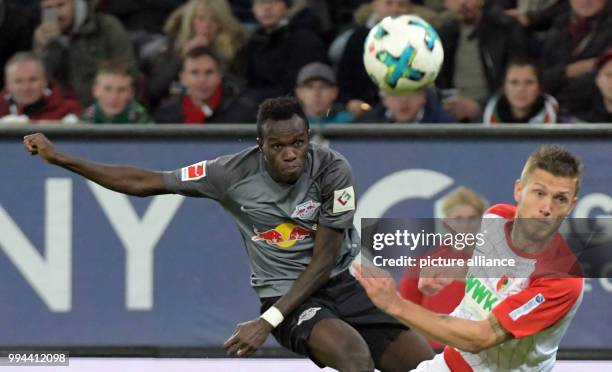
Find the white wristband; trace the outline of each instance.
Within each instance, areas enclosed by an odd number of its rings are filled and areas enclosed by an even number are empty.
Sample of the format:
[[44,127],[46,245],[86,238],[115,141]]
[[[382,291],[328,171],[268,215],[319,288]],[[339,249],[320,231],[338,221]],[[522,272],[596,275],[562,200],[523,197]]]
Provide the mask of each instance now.
[[272,306],[260,316],[262,318],[272,325],[274,329],[275,328],[284,320],[284,316],[283,315],[275,306]]

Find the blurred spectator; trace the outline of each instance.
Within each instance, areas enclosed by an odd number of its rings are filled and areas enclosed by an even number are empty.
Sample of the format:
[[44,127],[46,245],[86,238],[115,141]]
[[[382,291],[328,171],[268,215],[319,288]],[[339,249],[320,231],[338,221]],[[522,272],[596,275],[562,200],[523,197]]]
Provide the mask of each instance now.
[[[439,31],[444,46],[445,56],[443,65],[437,80],[438,87],[442,89],[445,96],[444,106],[459,122],[475,121],[481,118],[481,108],[490,94],[494,94],[501,85],[504,71],[509,58],[526,54],[526,46],[524,30],[513,18],[493,12],[484,6],[484,0],[447,0],[447,6],[456,17],[445,22]],[[447,94],[455,88],[456,95]]]
[[[149,91],[151,106],[155,107],[164,99],[170,95],[173,86],[172,82],[176,80],[180,71],[183,57],[188,51],[196,47],[209,47],[220,59],[222,67],[225,69],[232,64],[237,52],[244,45],[246,34],[241,24],[232,14],[227,0],[192,0],[177,9],[169,18],[166,24],[165,29],[167,36],[155,51],[145,51],[144,54],[154,54],[149,65],[142,68],[149,73]],[[150,58],[144,55],[145,59]]]
[[[38,23],[38,7],[24,6],[19,1],[13,0],[0,0],[0,71],[4,71],[4,67],[7,60],[18,51],[32,50],[32,36],[35,28]],[[0,86],[4,86],[4,76],[0,73]]]
[[443,109],[437,95],[433,89],[426,88],[416,92],[402,95],[393,95],[382,91],[380,92],[382,104],[378,106],[370,112],[365,114],[359,121],[365,123],[398,123],[402,124],[421,123],[452,123],[453,119],[451,115]]
[[295,92],[296,96],[301,102],[305,113],[311,125],[350,123],[354,118],[353,114],[347,111],[340,105],[335,102],[338,95],[338,89],[335,75],[332,69],[328,65],[318,62],[313,62],[303,67],[298,74]]
[[584,111],[590,104],[591,97],[587,94],[581,94],[591,88],[595,77],[595,64],[597,57],[612,46],[612,1],[606,0],[570,0],[571,11],[559,18],[546,38],[541,60],[541,66],[543,70],[543,82],[547,92],[553,95],[558,99],[561,106],[574,115]]
[[511,16],[517,20],[522,26],[530,29],[544,31],[549,29],[553,24],[557,17],[568,11],[569,7],[567,0],[512,0],[508,1],[502,1],[498,3],[504,10],[505,14]]
[[134,99],[134,77],[128,66],[123,64],[110,61],[107,61],[100,64],[97,71],[92,90],[93,95],[95,99],[95,103],[86,109],[81,117],[81,121],[96,124],[129,124],[152,123],[152,120],[145,108]]
[[489,100],[484,110],[483,123],[488,124],[511,123],[556,123],[558,119],[559,106],[555,98],[543,92],[540,77],[540,73],[536,62],[528,59],[514,59],[509,62],[505,74],[502,92],[498,93]]
[[266,98],[289,94],[293,91],[297,75],[301,67],[311,62],[320,61],[325,61],[325,47],[315,32],[304,26],[297,20],[289,18],[290,0],[253,0],[253,12],[259,24],[258,28],[251,36],[242,52],[245,58],[246,66],[237,66],[236,71],[245,76],[247,83],[247,93],[255,102],[260,102]]
[[158,34],[162,34],[162,26],[169,15],[186,1],[184,0],[106,0],[104,8],[102,10],[117,17],[131,34],[137,35],[137,33]]
[[121,24],[115,17],[98,13],[95,9],[95,1],[88,2],[84,0],[40,0],[42,11],[42,22],[37,28],[34,34],[34,49],[36,53],[44,58],[50,75],[75,91],[76,96],[80,99],[82,104],[88,105],[92,103],[91,88],[98,63],[107,59],[119,61],[128,64],[131,68],[135,68],[135,62],[133,50],[127,33]]
[[612,123],[612,49],[610,49],[600,57],[596,63],[597,73],[595,82],[597,88],[595,93],[591,98],[591,104],[588,110],[581,114],[577,115],[579,118],[588,122],[597,123]]
[[54,121],[62,120],[76,122],[83,108],[77,101],[63,98],[58,89],[52,89],[48,82],[43,63],[37,56],[30,52],[18,52],[5,64],[5,87],[1,93],[0,108],[0,115],[3,121],[24,120],[39,121],[43,120]]
[[516,19],[526,31],[528,36],[527,40],[529,55],[533,57],[540,57],[541,52],[544,40],[548,31],[552,26],[557,18],[569,10],[569,5],[567,0],[500,0],[493,3],[498,6],[503,13]]
[[[448,314],[452,312],[461,301],[465,293],[465,283],[461,280],[455,280],[432,296],[425,296],[418,288],[418,282],[422,271],[416,267],[408,269],[399,284],[400,293],[402,297],[437,313]],[[461,187],[444,199],[442,210],[447,224],[452,224],[454,228],[450,232],[456,232],[476,234],[480,228],[480,221],[486,207],[486,201],[474,191],[465,187]],[[426,255],[433,257],[460,258],[466,260],[471,258],[473,249],[467,248],[460,250],[453,247],[441,245]],[[445,346],[430,339],[430,343],[435,349]]]
[[248,24],[255,23],[256,21],[252,12],[252,0],[229,0],[230,5],[231,3],[232,12],[240,22]]
[[194,124],[217,123],[250,123],[254,122],[256,110],[256,104],[241,95],[237,84],[228,77],[224,78],[221,69],[219,61],[210,49],[203,47],[197,47],[187,52],[180,75],[180,79],[186,90],[185,94],[171,99],[159,108],[155,116],[156,123],[181,123]]
[[434,21],[436,16],[434,12],[425,8],[412,4],[410,0],[372,0],[370,4],[362,6],[359,17],[367,16],[364,24],[357,27],[352,32],[346,43],[338,64],[338,77],[340,92],[340,102],[345,103],[350,111],[357,114],[362,113],[363,108],[376,105],[379,101],[378,88],[370,79],[363,65],[363,47],[370,29],[382,19],[388,16],[397,16],[410,13],[418,15],[430,22]]

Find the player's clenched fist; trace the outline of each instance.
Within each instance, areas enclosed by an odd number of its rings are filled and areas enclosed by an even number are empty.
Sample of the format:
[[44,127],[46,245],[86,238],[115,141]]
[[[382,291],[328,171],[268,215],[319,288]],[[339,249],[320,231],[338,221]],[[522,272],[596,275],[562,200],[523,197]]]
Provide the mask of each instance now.
[[34,134],[25,136],[23,141],[26,148],[32,155],[38,155],[46,161],[50,163],[55,163],[57,159],[57,153],[53,144],[48,140],[44,134],[40,133],[36,133]]

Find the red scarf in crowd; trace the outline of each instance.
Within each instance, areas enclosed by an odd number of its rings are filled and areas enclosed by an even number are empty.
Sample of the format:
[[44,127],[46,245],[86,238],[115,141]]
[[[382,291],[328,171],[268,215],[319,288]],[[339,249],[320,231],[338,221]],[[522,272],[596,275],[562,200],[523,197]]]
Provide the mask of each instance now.
[[[215,90],[213,94],[206,104],[210,110],[206,110],[202,107],[195,104],[187,95],[183,97],[182,104],[183,117],[183,122],[187,124],[205,124],[208,118],[213,115],[222,102],[223,90],[221,83]],[[204,111],[209,111],[208,113]]]

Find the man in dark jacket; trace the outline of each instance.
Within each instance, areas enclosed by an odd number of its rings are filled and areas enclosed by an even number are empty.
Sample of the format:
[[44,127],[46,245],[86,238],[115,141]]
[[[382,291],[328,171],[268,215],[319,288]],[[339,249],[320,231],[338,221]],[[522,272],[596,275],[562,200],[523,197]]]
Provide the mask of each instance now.
[[299,24],[299,22],[290,21],[288,17],[289,0],[253,0],[253,12],[259,24],[259,28],[252,34],[241,53],[246,62],[246,68],[247,94],[257,102],[260,102],[267,98],[290,94],[293,90],[298,72],[306,64],[317,61],[326,62],[326,48],[315,32]]
[[500,85],[506,65],[510,57],[525,54],[527,50],[524,30],[513,18],[490,11],[484,0],[448,0],[447,5],[450,11],[454,13],[456,17],[444,23],[439,32],[444,47],[445,55],[444,62],[437,80],[438,87],[444,90],[456,89],[457,95],[444,102],[445,108],[452,113],[456,121],[473,121],[480,117],[482,107],[488,96],[494,93]]
[[365,115],[358,121],[364,123],[392,123],[405,124],[428,123],[451,123],[454,121],[451,115],[443,109],[437,96],[436,92],[432,89],[424,89],[413,93],[401,95],[393,95],[380,91],[382,105],[378,106],[373,110]]
[[97,0],[40,0],[41,7],[43,12],[42,21],[34,33],[34,49],[36,53],[44,58],[51,77],[58,80],[67,86],[71,87],[84,105],[89,105],[94,102],[91,93],[91,86],[96,73],[98,63],[104,60],[114,60],[129,65],[135,70],[135,59],[132,46],[127,33],[121,24],[115,17],[98,13],[95,9]]
[[185,94],[171,99],[157,110],[155,117],[156,123],[179,123],[194,124],[217,123],[254,123],[256,111],[256,104],[251,100],[240,95],[239,86],[231,80],[223,77],[218,58],[207,47],[196,47],[188,52],[185,57],[180,75],[180,80],[185,89]]
[[[38,22],[36,7],[23,5],[20,0],[0,0],[0,71],[3,71],[6,62],[15,52],[30,50],[32,46],[32,36],[35,28]],[[0,86],[4,85],[4,76],[0,73]]]
[[577,115],[579,119],[589,122],[596,123],[612,123],[612,48],[605,53],[601,55],[596,64],[597,73],[595,82],[596,88],[593,89],[593,93],[589,96],[591,103],[586,111]]
[[596,72],[595,64],[598,56],[612,46],[612,0],[596,0],[590,1],[570,0],[571,11],[559,18],[546,38],[541,63],[543,74],[543,82],[547,92],[555,96],[558,100],[561,107],[569,111],[573,115],[585,111],[591,103],[591,98],[589,94],[583,94],[592,88]]

